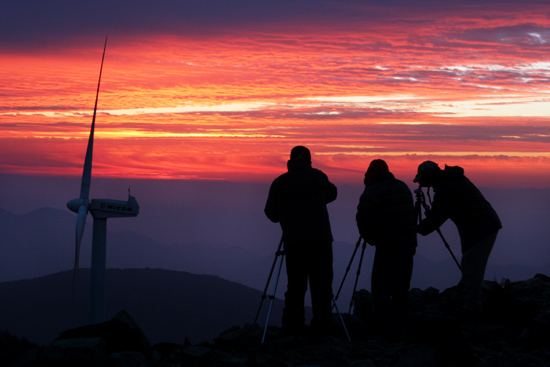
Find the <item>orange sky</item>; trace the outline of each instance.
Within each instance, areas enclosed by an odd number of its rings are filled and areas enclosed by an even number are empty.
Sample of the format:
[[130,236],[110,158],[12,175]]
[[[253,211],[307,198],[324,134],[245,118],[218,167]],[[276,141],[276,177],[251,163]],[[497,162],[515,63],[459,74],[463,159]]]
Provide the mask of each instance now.
[[[224,23],[217,29],[189,25],[187,29],[152,26],[139,32],[106,26],[88,34],[70,33],[75,21],[55,27],[52,22],[42,26],[60,40],[35,47],[23,31],[14,30],[14,39],[1,38],[0,69],[2,104],[0,108],[0,173],[77,176],[81,174],[95,96],[104,37],[110,30],[98,107],[93,173],[94,177],[111,177],[269,181],[284,171],[290,149],[297,144],[309,146],[313,154],[313,165],[325,171],[335,182],[361,183],[363,174],[372,158],[384,158],[399,178],[409,182],[423,159],[464,167],[477,184],[501,187],[550,187],[550,5],[536,1],[502,6],[472,4],[454,9],[432,6],[391,12],[387,1],[369,9],[349,0],[336,8],[318,9],[309,17],[274,15],[272,19],[241,15],[239,24]],[[215,21],[221,14],[205,15],[203,19]]]

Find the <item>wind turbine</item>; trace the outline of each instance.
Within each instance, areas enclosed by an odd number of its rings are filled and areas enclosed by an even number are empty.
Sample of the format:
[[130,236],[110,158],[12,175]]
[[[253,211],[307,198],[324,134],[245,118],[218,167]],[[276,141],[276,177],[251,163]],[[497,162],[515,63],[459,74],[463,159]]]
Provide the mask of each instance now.
[[129,194],[127,201],[122,201],[106,199],[95,199],[89,200],[89,195],[91,180],[94,135],[96,114],[102,70],[107,42],[106,38],[103,52],[92,122],[85,158],[79,198],[71,200],[67,203],[67,207],[72,211],[78,214],[76,226],[75,251],[75,257],[73,279],[73,294],[77,269],[78,271],[80,250],[86,219],[88,212],[92,213],[93,221],[92,256],[91,267],[90,301],[89,318],[90,324],[104,322],[104,301],[106,258],[106,239],[107,219],[117,217],[136,217],[139,212],[139,206],[135,198]]

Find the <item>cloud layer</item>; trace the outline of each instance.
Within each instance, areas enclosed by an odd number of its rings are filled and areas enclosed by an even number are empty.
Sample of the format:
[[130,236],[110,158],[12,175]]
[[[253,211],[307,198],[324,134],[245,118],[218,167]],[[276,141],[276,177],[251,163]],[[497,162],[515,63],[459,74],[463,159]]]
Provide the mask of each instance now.
[[0,172],[51,175],[80,175],[88,135],[104,37],[109,35],[97,120],[94,175],[107,177],[128,176],[138,178],[184,178],[267,181],[282,170],[292,145],[308,145],[314,153],[315,164],[340,181],[357,182],[372,158],[384,158],[402,178],[413,177],[417,164],[426,159],[465,166],[480,181],[489,185],[546,186],[550,178],[550,65],[547,58],[550,48],[547,2],[467,1],[451,6],[432,1],[410,3],[405,1],[364,2],[350,1],[286,1],[264,4],[258,1],[162,2],[96,2],[82,6],[69,1],[39,2],[29,8],[21,2],[7,1],[0,4],[0,68],[2,104],[0,108]]

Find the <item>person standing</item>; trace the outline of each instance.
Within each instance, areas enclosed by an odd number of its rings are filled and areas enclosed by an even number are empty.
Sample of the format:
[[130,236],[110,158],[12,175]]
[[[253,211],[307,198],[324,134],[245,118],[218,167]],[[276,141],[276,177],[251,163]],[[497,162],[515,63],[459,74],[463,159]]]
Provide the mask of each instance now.
[[311,322],[312,334],[319,336],[328,333],[332,317],[332,290],[333,272],[332,235],[327,204],[335,200],[337,196],[337,188],[322,171],[312,167],[310,150],[303,146],[296,146],[291,150],[290,159],[287,164],[288,171],[275,179],[270,188],[264,212],[271,221],[280,224],[282,229],[288,281],[282,323],[283,331],[288,335],[297,335],[305,330],[305,317],[304,300],[309,281],[313,315]]
[[416,215],[412,193],[405,183],[395,178],[384,160],[376,159],[371,162],[365,174],[364,182],[365,188],[360,198],[357,209],[356,220],[361,237],[368,243],[376,248],[371,280],[371,290],[373,295],[379,331],[386,337],[397,338],[402,337],[406,326],[408,303],[408,297],[413,267],[413,257],[416,251],[417,244],[416,233]]
[[419,165],[417,174],[413,182],[419,183],[420,187],[433,187],[435,194],[431,209],[417,227],[417,232],[424,236],[439,228],[449,218],[457,227],[461,241],[462,260],[461,258],[462,277],[457,287],[456,299],[461,305],[465,317],[479,318],[482,309],[481,300],[481,284],[483,280],[487,263],[498,233],[502,226],[499,216],[477,187],[465,176],[463,168],[457,166],[451,167],[445,165],[445,169],[441,170],[436,162],[426,161]]

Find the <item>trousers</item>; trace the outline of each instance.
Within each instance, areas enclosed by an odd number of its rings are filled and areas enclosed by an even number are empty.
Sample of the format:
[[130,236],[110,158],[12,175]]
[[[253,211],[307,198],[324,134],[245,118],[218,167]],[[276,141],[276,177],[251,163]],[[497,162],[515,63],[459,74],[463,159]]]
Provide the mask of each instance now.
[[470,312],[481,312],[481,284],[484,278],[487,262],[497,237],[498,230],[486,235],[468,244],[467,249],[463,252],[461,261],[462,277],[457,287],[457,297],[458,301],[462,302],[464,310]]
[[383,330],[393,333],[397,335],[403,332],[406,326],[409,290],[413,267],[413,255],[401,251],[391,250],[379,245],[376,249],[371,281],[371,288],[374,299],[378,325]]
[[330,326],[332,317],[332,298],[333,264],[332,241],[328,240],[310,240],[285,245],[286,267],[288,282],[285,294],[285,306],[283,312],[282,326],[284,330],[292,332],[302,330],[305,324],[305,309],[304,304],[306,291],[309,283],[313,316],[311,324],[312,331],[322,333],[327,332]]

